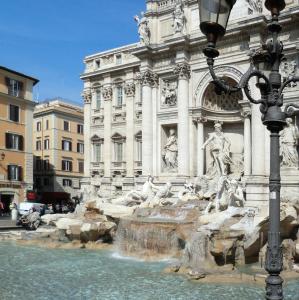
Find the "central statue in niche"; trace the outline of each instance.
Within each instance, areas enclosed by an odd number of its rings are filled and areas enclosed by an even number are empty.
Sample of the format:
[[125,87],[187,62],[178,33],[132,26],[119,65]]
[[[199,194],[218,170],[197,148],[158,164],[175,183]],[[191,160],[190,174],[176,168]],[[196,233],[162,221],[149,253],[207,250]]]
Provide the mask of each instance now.
[[178,153],[178,148],[176,130],[172,127],[169,131],[169,136],[167,139],[166,143],[163,148],[162,154],[162,158],[165,166],[166,171],[171,171],[173,172],[177,170],[178,162],[178,157],[177,159]]
[[230,170],[230,165],[233,163],[230,157],[230,149],[231,143],[224,135],[222,131],[222,127],[220,123],[216,123],[214,126],[215,130],[213,133],[209,134],[208,140],[203,144],[202,149],[205,149],[208,144],[209,146],[210,153],[213,160],[207,171],[207,175],[212,176],[225,176],[229,174]]

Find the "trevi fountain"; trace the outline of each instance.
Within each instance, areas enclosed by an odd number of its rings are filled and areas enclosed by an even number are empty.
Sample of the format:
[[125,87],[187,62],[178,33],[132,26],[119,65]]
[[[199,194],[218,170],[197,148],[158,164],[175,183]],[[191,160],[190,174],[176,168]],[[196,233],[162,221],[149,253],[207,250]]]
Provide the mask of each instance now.
[[[204,59],[199,50],[204,45],[204,37],[198,35],[198,1],[148,0],[146,12],[135,17],[141,42],[90,56],[85,58],[86,70],[81,77],[84,82],[85,146],[85,175],[78,197],[80,201],[74,213],[45,215],[41,217],[42,225],[34,231],[10,232],[1,235],[0,256],[1,281],[0,286],[1,299],[15,299],[29,295],[26,299],[215,299],[263,299],[266,274],[264,268],[269,220],[268,187],[269,163],[269,136],[261,121],[261,114],[257,106],[251,106],[245,95],[219,95],[215,93]],[[280,159],[282,180],[281,209],[281,235],[282,239],[284,291],[285,299],[299,300],[299,208],[298,121],[295,117],[286,119],[286,125],[281,134]],[[264,35],[258,26],[265,27],[267,16],[261,1],[237,1],[229,24],[230,36],[220,44],[224,59],[218,62],[217,73],[231,82],[237,82],[248,68],[248,53],[252,52]],[[298,74],[298,28],[294,25],[298,20],[298,1],[287,1],[286,12],[280,16],[287,29],[281,34],[288,52],[281,71],[286,81],[289,76]],[[298,87],[286,91],[286,99],[298,101]],[[251,94],[259,93],[256,86],[252,85]]]

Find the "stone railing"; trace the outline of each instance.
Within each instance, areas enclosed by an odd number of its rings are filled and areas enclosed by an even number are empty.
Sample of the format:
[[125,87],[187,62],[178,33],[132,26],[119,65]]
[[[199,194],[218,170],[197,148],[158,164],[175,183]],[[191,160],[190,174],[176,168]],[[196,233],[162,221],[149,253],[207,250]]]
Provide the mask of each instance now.
[[126,174],[126,162],[122,161],[120,162],[112,162],[111,165],[112,176],[120,175],[124,177]]

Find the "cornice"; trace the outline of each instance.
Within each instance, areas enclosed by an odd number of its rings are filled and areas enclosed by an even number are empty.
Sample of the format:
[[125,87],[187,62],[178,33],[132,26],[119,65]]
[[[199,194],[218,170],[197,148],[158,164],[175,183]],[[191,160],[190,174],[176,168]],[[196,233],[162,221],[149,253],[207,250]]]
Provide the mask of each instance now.
[[81,74],[80,77],[82,80],[86,79],[90,77],[99,76],[109,73],[122,72],[126,69],[130,68],[139,67],[141,63],[140,61],[136,61],[138,62],[133,62],[110,67],[104,68],[94,71]]
[[34,106],[38,104],[39,103],[32,100],[24,99],[26,98],[17,97],[4,93],[0,92],[0,97],[3,97],[7,99],[19,102],[25,103],[30,105],[34,107]]

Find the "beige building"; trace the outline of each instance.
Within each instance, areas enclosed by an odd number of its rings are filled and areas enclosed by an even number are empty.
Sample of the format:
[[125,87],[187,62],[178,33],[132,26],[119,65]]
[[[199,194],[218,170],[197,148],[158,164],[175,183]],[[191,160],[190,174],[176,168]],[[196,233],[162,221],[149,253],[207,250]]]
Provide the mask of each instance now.
[[33,87],[39,80],[4,67],[0,66],[0,126],[1,130],[0,135],[0,197],[8,213],[9,204],[13,201],[20,202],[26,198],[26,190],[33,189],[33,169],[32,136],[32,130],[33,112],[35,103],[32,99],[32,93]]
[[84,172],[84,153],[83,110],[78,106],[72,105],[59,100],[52,100],[52,101],[40,104],[35,107],[34,115],[33,130],[34,164],[34,179],[35,187],[38,192],[68,192],[72,197],[76,195],[80,187],[80,180]]

